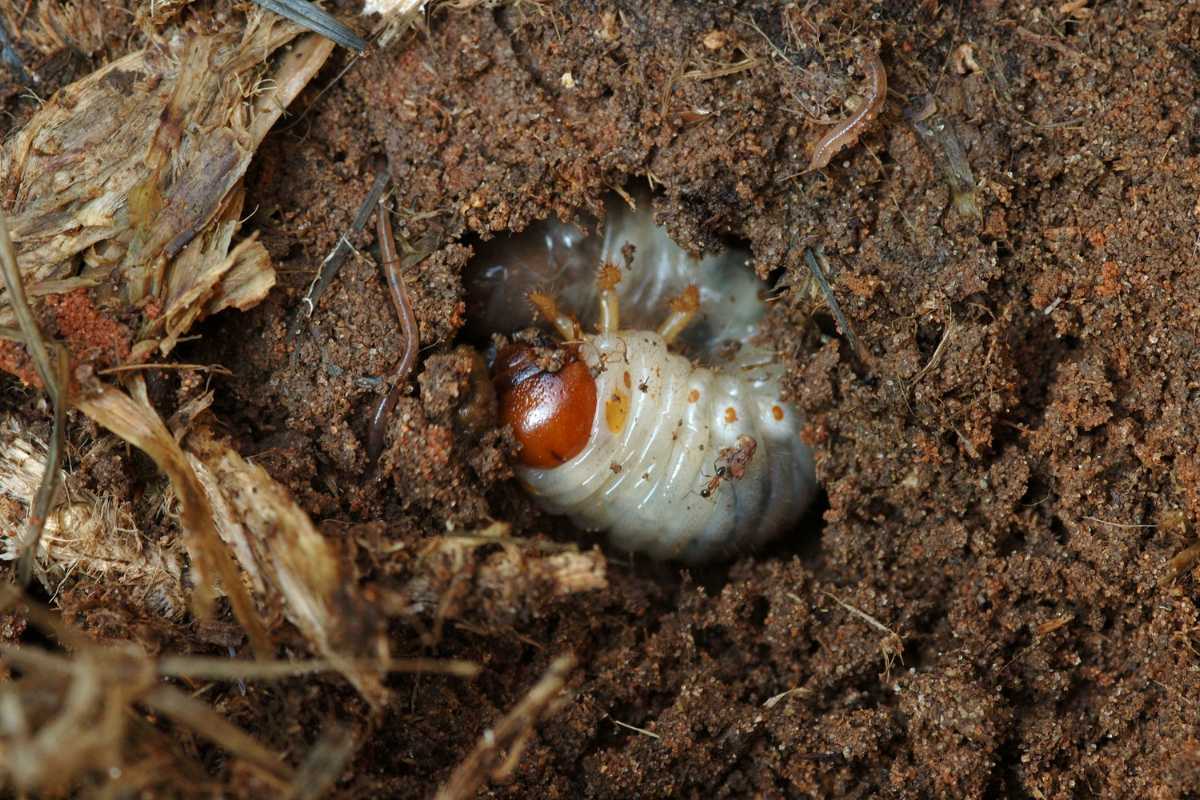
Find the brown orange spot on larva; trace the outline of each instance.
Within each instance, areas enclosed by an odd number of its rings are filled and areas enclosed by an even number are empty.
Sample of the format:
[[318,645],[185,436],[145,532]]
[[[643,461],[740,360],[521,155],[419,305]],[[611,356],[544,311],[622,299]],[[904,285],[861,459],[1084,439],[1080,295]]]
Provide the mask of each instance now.
[[623,381],[626,388],[631,388],[632,384],[630,372],[625,371],[623,377]]
[[628,416],[629,408],[629,396],[622,392],[615,392],[605,401],[605,419],[610,432],[616,434],[623,430]]
[[698,389],[692,389],[689,394],[688,399],[688,403],[696,403],[700,397],[700,393]]
[[772,414],[775,420],[780,421],[784,420],[784,411],[780,406],[776,405],[772,407]]
[[737,421],[738,417],[736,411],[733,407],[727,407],[725,411],[725,422],[731,424]]

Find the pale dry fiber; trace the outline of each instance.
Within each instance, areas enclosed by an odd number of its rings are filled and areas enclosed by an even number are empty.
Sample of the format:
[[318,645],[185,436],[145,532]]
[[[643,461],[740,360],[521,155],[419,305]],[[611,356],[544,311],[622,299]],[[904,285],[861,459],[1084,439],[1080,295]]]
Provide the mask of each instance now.
[[[175,797],[206,779],[206,770],[177,745],[191,733],[204,738],[240,762],[237,768],[252,770],[254,782],[273,796],[322,797],[314,788],[332,786],[361,740],[351,729],[333,729],[320,739],[295,771],[281,755],[198,698],[208,687],[196,688],[201,681],[272,681],[331,671],[330,661],[251,661],[188,655],[152,658],[131,642],[98,643],[10,584],[0,584],[0,615],[20,606],[31,623],[71,651],[70,657],[31,645],[0,645],[0,753],[0,791],[7,797],[14,789],[22,796],[132,796]],[[381,671],[423,672],[474,678],[480,670],[477,664],[456,660],[402,659],[376,664]],[[185,678],[189,692],[171,684]],[[297,758],[294,744],[287,751]]]
[[426,8],[427,0],[365,0],[361,13],[365,16],[377,14],[382,18],[377,28],[379,32],[378,41],[380,47],[386,46],[400,33],[408,28]]
[[[151,541],[137,527],[132,511],[125,503],[76,488],[69,488],[67,472],[63,470],[38,547],[37,560],[41,567],[40,578],[52,594],[60,581],[73,574],[129,587],[144,606],[169,619],[180,619],[188,609],[181,575],[184,556],[177,540]],[[0,560],[15,560],[19,555],[17,543],[28,513],[27,504],[42,480],[46,455],[46,446],[27,430],[24,421],[15,416],[0,417],[0,538]]]
[[[0,684],[0,789],[40,795],[64,794],[74,787],[81,796],[97,796],[102,785],[110,796],[130,796],[157,786],[156,796],[176,796],[179,787],[192,786],[204,772],[182,757],[162,720],[167,719],[207,739],[258,770],[260,779],[273,781],[282,792],[293,772],[279,755],[192,695],[165,683],[163,666],[130,643],[100,646],[10,585],[0,587],[0,612],[20,603],[37,627],[72,647],[72,658],[31,646],[0,645],[0,665],[18,670],[20,675]],[[214,659],[192,658],[201,670]]]
[[25,0],[0,0],[0,12],[9,31],[19,32],[18,37],[22,44],[28,45],[46,56],[65,49],[74,50],[91,56],[102,48],[106,39],[105,17],[114,12],[110,4],[103,5],[85,0],[64,0],[60,2],[40,2],[32,10]]
[[267,657],[272,650],[269,639],[234,561],[217,533],[209,500],[182,450],[150,403],[142,376],[136,376],[129,381],[133,396],[100,381],[93,376],[89,367],[84,366],[75,371],[80,388],[77,406],[90,418],[146,453],[169,478],[179,500],[181,524],[191,566],[196,574],[192,603],[195,615],[203,619],[210,617],[219,582],[238,620],[246,630],[256,653],[261,658]]
[[286,491],[259,466],[249,463],[206,428],[201,427],[187,437],[188,459],[216,513],[216,527],[256,589],[269,602],[281,602],[287,618],[302,632],[315,650],[326,658],[376,707],[382,707],[388,696],[382,682],[384,671],[378,665],[389,660],[384,622],[360,592],[350,560],[322,535]]
[[[84,286],[94,287],[93,300],[116,318],[126,318],[132,308],[144,312],[130,361],[142,361],[156,349],[164,354],[202,317],[228,307],[247,308],[263,299],[276,279],[266,251],[253,237],[234,244],[243,208],[242,177],[258,145],[290,103],[316,74],[333,47],[317,35],[300,37],[272,62],[272,55],[296,38],[301,29],[273,15],[256,12],[247,16],[244,28],[213,33],[182,29],[163,32],[161,41],[112,62],[54,95],[0,151],[0,166],[22,281],[32,296]],[[197,617],[209,616],[219,582],[260,657],[270,651],[269,640],[234,562],[217,535],[207,498],[178,446],[147,399],[140,378],[129,382],[135,397],[97,380],[85,364],[77,373],[82,390],[74,403],[93,419],[147,452],[170,478],[180,502],[184,541],[196,577],[192,601]],[[0,325],[13,318],[7,297],[0,299]],[[106,539],[106,547],[119,535],[114,529]]]
[[165,354],[195,320],[224,307],[248,308],[262,299],[275,280],[265,249],[252,239],[233,246],[242,206],[240,181],[261,140],[325,61],[333,45],[319,36],[302,36],[271,64],[272,55],[298,36],[298,27],[273,15],[254,12],[242,30],[207,34],[183,29],[164,34],[162,43],[128,54],[56,93],[0,151],[0,166],[20,268],[30,295],[39,296],[50,281],[58,292],[80,285],[117,287],[96,300],[110,311],[142,309],[145,313],[131,360],[143,359],[156,349]]
[[461,618],[467,608],[487,607],[486,617],[494,622],[509,620],[539,604],[537,598],[548,600],[607,588],[606,559],[600,550],[579,551],[573,545],[555,546],[547,553],[535,541],[509,536],[510,525],[497,522],[476,533],[449,534],[432,539],[421,551],[411,579],[398,596],[387,598],[392,612],[404,615],[436,614],[434,639],[443,621]]

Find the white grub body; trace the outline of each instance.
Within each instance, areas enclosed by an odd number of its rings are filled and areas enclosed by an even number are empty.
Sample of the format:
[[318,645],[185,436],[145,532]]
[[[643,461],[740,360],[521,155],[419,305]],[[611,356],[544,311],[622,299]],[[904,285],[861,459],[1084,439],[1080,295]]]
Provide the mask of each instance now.
[[[695,564],[750,551],[795,524],[817,493],[813,455],[800,438],[801,417],[780,395],[781,370],[771,351],[754,340],[763,312],[762,285],[746,266],[747,253],[735,250],[701,258],[691,257],[653,224],[650,213],[610,207],[604,239],[584,237],[571,226],[552,221],[541,224],[505,258],[498,247],[485,254],[485,268],[476,279],[491,330],[507,333],[534,323],[522,294],[533,288],[553,293],[591,329],[596,315],[596,270],[604,262],[621,265],[620,302],[622,330],[584,335],[578,351],[595,377],[597,403],[587,444],[577,455],[556,468],[516,467],[518,477],[545,510],[568,516],[580,529],[607,530],[615,547]],[[677,340],[692,358],[672,351],[653,325],[667,316],[667,301],[693,283],[700,289],[700,314]],[[719,477],[718,469],[745,435],[754,439],[753,454],[739,477]],[[621,249],[628,242],[636,247],[631,271],[624,268]]]

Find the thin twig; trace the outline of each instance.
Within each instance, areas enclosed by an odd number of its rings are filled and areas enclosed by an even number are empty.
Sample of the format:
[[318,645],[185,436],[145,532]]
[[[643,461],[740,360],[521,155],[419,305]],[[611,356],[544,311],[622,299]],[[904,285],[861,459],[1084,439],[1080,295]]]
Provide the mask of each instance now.
[[167,370],[189,370],[201,372],[209,372],[220,375],[232,375],[232,370],[222,365],[213,365],[194,363],[172,363],[158,363],[126,364],[97,370],[96,375],[105,375],[131,371],[160,369]]
[[1141,524],[1121,523],[1102,519],[1092,516],[1083,516],[1081,519],[1095,523],[1123,529],[1151,529],[1159,527],[1157,524]]
[[858,339],[841,309],[818,259],[824,260],[823,254],[818,256],[812,248],[806,248],[804,254],[805,260],[829,307],[834,316],[839,328],[849,343],[855,355],[865,364],[866,359]]
[[361,52],[366,48],[366,42],[341,22],[308,0],[254,0],[262,7],[288,19],[305,28],[321,35],[346,48]]
[[658,740],[662,739],[660,735],[652,731],[617,720],[615,718],[609,717],[610,721],[619,726],[654,739]]
[[38,544],[58,485],[60,465],[64,442],[66,399],[64,389],[67,379],[67,352],[59,347],[53,357],[30,307],[16,259],[6,217],[0,212],[0,263],[11,306],[36,369],[52,402],[53,410],[53,426],[42,477],[30,507],[17,573],[21,584],[27,586],[32,576]]
[[903,656],[904,640],[896,631],[888,627],[871,615],[841,600],[830,592],[824,592],[825,595],[846,610],[865,622],[878,631],[885,634],[879,645],[884,662],[885,674],[889,674],[896,658],[899,657],[903,664]]
[[502,779],[511,773],[540,720],[548,716],[575,663],[574,656],[564,655],[555,659],[542,677],[517,704],[492,728],[487,729],[473,750],[456,768],[448,780],[438,791],[435,800],[465,800],[473,797],[489,778]]
[[[390,176],[386,167],[377,175],[367,196],[358,210],[349,230],[341,236],[335,246],[326,257],[301,303],[301,307],[296,314],[290,335],[294,342],[298,338],[308,318],[312,316],[321,297],[335,277],[353,248],[350,243],[350,238],[364,229],[372,213],[387,187]],[[298,349],[293,349],[294,359],[298,354]]]
[[942,337],[929,360],[910,382],[913,387],[922,380],[924,376],[937,366],[943,355],[950,339],[955,330],[955,324],[952,317],[947,323]]
[[684,73],[681,78],[685,80],[698,80],[703,81],[716,78],[729,76],[756,67],[760,59],[753,57],[737,62],[710,69],[696,69]]
[[284,779],[290,779],[293,774],[280,755],[222,716],[211,707],[171,686],[162,685],[157,687],[139,699],[142,704],[180,724],[184,725],[236,756],[255,764]]
[[[221,658],[194,656],[165,656],[158,661],[158,671],[162,676],[183,677],[205,680],[233,681],[240,680],[276,680],[338,670],[345,666],[326,659],[317,659],[301,661],[244,661]],[[364,660],[361,664],[392,672],[443,674],[466,678],[476,677],[482,668],[471,661],[415,658],[411,659],[390,659],[383,661]],[[5,650],[0,644],[0,653]]]

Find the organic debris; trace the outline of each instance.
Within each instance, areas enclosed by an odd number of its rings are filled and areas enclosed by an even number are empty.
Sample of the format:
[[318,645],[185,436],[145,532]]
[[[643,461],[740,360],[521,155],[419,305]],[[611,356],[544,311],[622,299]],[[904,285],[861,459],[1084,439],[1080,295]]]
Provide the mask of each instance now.
[[68,360],[65,351],[46,342],[31,309],[16,260],[7,221],[0,211],[0,264],[11,310],[19,326],[20,337],[29,352],[40,379],[50,397],[53,411],[53,427],[46,458],[46,467],[33,494],[24,533],[19,539],[18,579],[24,586],[31,579],[37,548],[58,483],[59,475],[58,467],[62,457],[68,386]]
[[[23,603],[35,624],[73,649],[70,657],[34,646],[0,644],[0,667],[19,673],[0,686],[0,785],[20,792],[59,793],[72,786],[104,787],[115,794],[154,789],[171,796],[202,779],[202,769],[179,751],[173,739],[181,733],[199,735],[254,768],[256,781],[265,781],[278,796],[298,777],[282,755],[216,711],[212,706],[171,682],[175,681],[271,681],[330,670],[334,666],[326,661],[254,662],[195,656],[151,658],[130,642],[101,646],[10,586],[0,589],[0,612]],[[319,768],[322,762],[344,765],[354,743],[343,731],[336,748],[328,738],[319,741],[300,771],[320,775],[325,786],[341,771]],[[380,661],[372,667],[380,671],[418,671],[470,678],[478,674],[478,666],[466,662],[423,660]],[[175,726],[174,736],[162,728]]]
[[[206,33],[186,31],[166,39],[167,44],[134,51],[56,93],[0,151],[0,172],[7,176],[6,195],[20,270],[29,293],[36,296],[52,280],[56,291],[105,283],[104,307],[115,317],[140,309],[143,317],[131,358],[141,361],[157,347],[164,355],[195,320],[226,307],[246,308],[262,299],[275,280],[265,249],[252,238],[232,247],[232,238],[241,224],[243,194],[239,186],[251,158],[267,132],[328,57],[333,43],[315,36],[301,37],[272,65],[267,59],[297,37],[300,28],[261,11],[248,17],[245,29]],[[12,318],[0,311],[0,325]]]
[[558,706],[556,700],[577,660],[570,654],[556,658],[539,681],[534,685],[520,702],[493,727],[486,730],[476,747],[456,769],[448,781],[437,793],[436,800],[469,800],[488,779],[501,781],[507,778],[514,770],[539,721],[554,713]]
[[131,395],[97,380],[85,365],[75,373],[81,386],[78,407],[92,419],[150,456],[161,470],[169,476],[180,503],[180,520],[191,565],[197,574],[192,599],[193,612],[201,619],[211,618],[219,580],[238,620],[245,628],[258,655],[265,658],[272,651],[267,634],[241,580],[235,564],[216,531],[211,504],[182,450],[150,403],[142,376],[130,379]]
[[366,42],[341,22],[308,0],[254,0],[261,6],[291,20],[306,29],[322,35],[339,45],[360,52],[366,48]]
[[442,626],[446,620],[480,617],[493,626],[513,623],[520,615],[529,614],[571,595],[607,589],[605,556],[597,549],[581,552],[574,546],[547,545],[539,552],[538,543],[510,536],[510,527],[503,523],[495,523],[481,531],[435,537],[424,547],[413,570],[414,576],[400,593],[388,600],[393,613],[415,616],[435,614],[431,645],[439,640]]
[[[150,540],[137,526],[133,511],[126,502],[95,494],[77,486],[70,487],[66,470],[60,470],[59,486],[53,497],[37,550],[41,581],[49,592],[71,573],[106,582],[117,582],[136,588],[143,604],[166,619],[179,620],[188,609],[183,581],[184,554],[179,539]],[[0,418],[0,544],[0,560],[14,560],[20,555],[20,539],[17,535],[29,513],[25,505],[41,483],[46,463],[46,447],[26,429],[19,417],[8,415]]]
[[189,461],[215,511],[217,529],[258,593],[282,603],[287,618],[300,629],[316,651],[327,657],[374,706],[383,707],[388,696],[382,684],[382,673],[368,663],[384,663],[389,658],[383,619],[364,598],[351,563],[316,528],[287,492],[260,467],[245,461],[238,453],[218,439],[211,430],[202,427],[188,437]]

